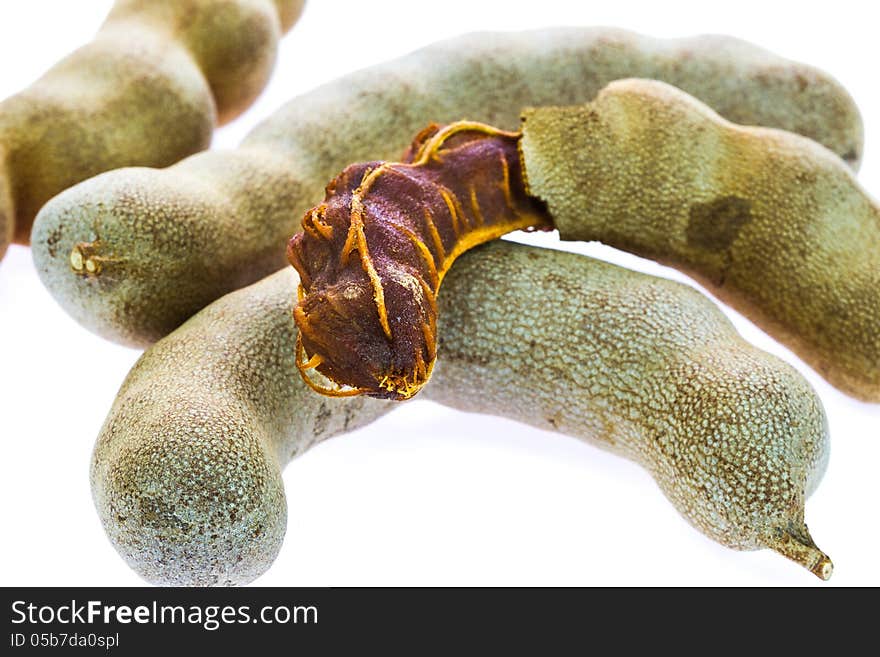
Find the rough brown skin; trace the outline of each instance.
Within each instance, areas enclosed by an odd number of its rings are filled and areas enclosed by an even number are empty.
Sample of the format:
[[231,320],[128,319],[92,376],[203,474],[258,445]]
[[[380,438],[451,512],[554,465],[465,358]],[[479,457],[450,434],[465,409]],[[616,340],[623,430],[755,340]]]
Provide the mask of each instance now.
[[[118,342],[143,347],[162,337],[213,300],[285,266],[284,246],[306,210],[322,197],[325,183],[352,162],[397,159],[414,134],[429,122],[448,123],[468,118],[508,130],[516,129],[522,107],[588,102],[608,81],[637,75],[665,80],[691,92],[731,120],[745,124],[773,126],[798,132],[824,143],[856,166],[862,149],[862,122],[850,96],[830,76],[733,39],[713,36],[669,41],[652,39],[609,28],[567,28],[508,34],[473,34],[434,45],[397,60],[349,75],[294,100],[253,131],[237,151],[199,154],[166,170],[126,169],[92,178],[52,200],[41,212],[33,230],[34,260],[43,282],[67,312],[90,330]],[[71,268],[71,254],[83,268]]]
[[529,192],[545,201],[563,240],[596,240],[680,268],[788,346],[840,390],[865,401],[880,402],[880,208],[836,155],[812,141],[788,132],[732,125],[694,98],[664,83],[642,80],[625,80],[610,84],[593,103],[581,107],[536,109],[525,112],[521,145]]
[[[519,135],[478,123],[460,122],[445,126],[430,126],[418,136],[401,163],[375,162],[349,166],[328,185],[325,202],[305,214],[302,230],[288,244],[288,259],[299,274],[301,282],[294,317],[298,326],[297,363],[306,383],[322,394],[333,396],[367,394],[373,397],[402,400],[413,397],[428,380],[436,359],[437,297],[443,279],[456,258],[470,248],[517,229],[552,228],[543,205],[526,195],[518,150]],[[308,372],[314,368],[337,385],[329,387],[313,383]]]
[[209,146],[213,128],[236,117],[252,103],[267,81],[274,64],[279,36],[297,20],[304,0],[117,0],[93,41],[63,59],[29,87],[0,103],[0,188],[9,185],[12,197],[0,200],[0,258],[9,244],[9,225],[14,226],[12,237],[16,243],[29,244],[33,219],[42,205],[57,193],[100,172],[125,166],[167,166]]
[[[449,271],[440,299],[439,359],[424,396],[457,408],[504,416],[587,440],[643,464],[684,518],[709,537],[734,549],[774,549],[825,579],[831,574],[831,560],[815,546],[803,521],[804,499],[818,485],[828,457],[827,427],[820,401],[807,382],[789,365],[747,344],[713,303],[692,288],[572,254],[495,241],[464,254]],[[314,394],[297,373],[294,350],[297,330],[291,316],[298,279],[290,268],[214,303],[145,353],[124,383],[97,440],[91,472],[92,491],[100,518],[115,548],[142,577],[156,584],[244,584],[268,569],[284,536],[286,514],[280,468],[315,442],[375,419],[393,404],[365,397],[331,398]]]

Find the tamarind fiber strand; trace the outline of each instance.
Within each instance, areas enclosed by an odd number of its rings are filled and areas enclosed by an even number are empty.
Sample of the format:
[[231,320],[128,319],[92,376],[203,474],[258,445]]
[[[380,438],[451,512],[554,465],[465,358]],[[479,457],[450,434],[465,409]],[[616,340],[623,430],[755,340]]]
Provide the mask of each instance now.
[[[495,240],[462,255],[448,273],[440,301],[437,367],[422,395],[458,409],[498,415],[581,438],[645,466],[682,516],[707,536],[736,550],[773,549],[827,580],[832,562],[814,543],[804,523],[804,500],[818,485],[828,458],[827,423],[818,395],[792,367],[746,343],[714,304],[694,289],[582,256]],[[97,439],[92,461],[91,486],[98,514],[114,547],[132,568],[151,583],[180,585],[245,584],[266,570],[276,557],[285,533],[286,509],[281,470],[287,462],[321,440],[368,423],[391,408],[394,403],[362,396],[333,398],[315,394],[299,376],[295,362],[296,327],[291,318],[298,278],[290,268],[215,302],[143,354],[124,383]]]
[[669,85],[651,80],[620,80],[609,85],[587,106],[526,110],[520,147],[528,192],[546,202],[562,240],[597,240],[683,270],[790,348],[839,390],[865,401],[880,402],[880,205],[865,191],[842,161],[823,146],[793,133],[731,124],[695,98]]
[[144,347],[162,337],[213,300],[285,266],[284,246],[306,210],[321,198],[325,183],[351,162],[397,159],[412,137],[429,122],[447,123],[469,118],[509,130],[517,128],[519,112],[524,106],[574,104],[589,101],[608,81],[636,75],[663,79],[696,95],[732,121],[790,129],[822,142],[856,167],[862,150],[862,126],[858,111],[846,91],[828,75],[734,39],[717,36],[661,41],[609,28],[565,28],[506,34],[471,34],[434,45],[388,63],[359,71],[296,98],[251,132],[237,150],[195,155],[167,169],[129,168],[103,174],[66,190],[42,208],[32,232],[33,256],[40,278],[63,308],[89,330],[120,343]]
[[40,207],[59,192],[100,172],[125,166],[167,166],[209,146],[214,125],[228,122],[246,109],[263,89],[274,65],[279,37],[297,21],[304,0],[117,0],[94,39],[56,64],[29,87],[0,103],[0,258],[11,241],[28,245],[33,221]]

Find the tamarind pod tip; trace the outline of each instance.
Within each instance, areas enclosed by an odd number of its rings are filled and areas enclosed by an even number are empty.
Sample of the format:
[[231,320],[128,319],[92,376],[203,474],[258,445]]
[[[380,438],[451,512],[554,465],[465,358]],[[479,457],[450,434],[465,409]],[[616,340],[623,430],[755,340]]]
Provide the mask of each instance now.
[[306,0],[274,0],[279,17],[280,25],[283,32],[287,32],[297,22],[303,11]]
[[781,555],[799,564],[824,581],[828,581],[833,573],[833,563],[829,556],[817,547],[805,527],[802,533],[788,529],[782,530],[768,541],[767,547]]
[[833,563],[826,555],[811,571],[824,581],[828,581],[833,573]]

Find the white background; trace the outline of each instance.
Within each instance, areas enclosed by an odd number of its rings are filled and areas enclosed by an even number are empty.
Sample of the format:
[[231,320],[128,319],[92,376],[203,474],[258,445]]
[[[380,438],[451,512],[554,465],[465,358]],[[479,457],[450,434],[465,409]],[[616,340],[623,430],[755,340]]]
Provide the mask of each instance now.
[[[535,430],[496,418],[458,413],[416,400],[362,431],[323,443],[292,463],[285,472],[289,509],[288,536],[274,567],[256,583],[279,585],[822,585],[806,571],[769,551],[737,553],[711,542],[683,521],[640,467],[567,437]],[[0,585],[137,585],[142,581],[122,562],[105,537],[89,497],[88,468],[93,443],[117,389],[139,354],[96,338],[64,315],[39,283],[26,248],[12,247],[0,266],[0,493],[3,505],[0,547]],[[729,33],[832,72],[852,93],[866,119],[867,141],[861,180],[869,189],[880,190],[880,94],[877,83],[878,42],[871,2],[740,2],[734,3],[616,0],[609,2],[537,1],[352,2],[311,0],[301,21],[284,40],[273,80],[254,108],[215,136],[214,148],[234,147],[251,127],[289,99],[339,75],[466,31],[521,29],[558,25],[613,25],[667,38],[708,32]],[[748,340],[793,362],[818,389],[830,418],[833,456],[824,482],[807,504],[807,521],[818,544],[831,555],[837,568],[829,585],[880,584],[878,501],[880,497],[880,407],[857,403],[838,393],[747,321],[728,311]],[[90,39],[110,5],[110,1],[0,0],[0,98],[18,91],[67,52]],[[598,246],[568,243],[559,246],[684,281],[675,271]]]

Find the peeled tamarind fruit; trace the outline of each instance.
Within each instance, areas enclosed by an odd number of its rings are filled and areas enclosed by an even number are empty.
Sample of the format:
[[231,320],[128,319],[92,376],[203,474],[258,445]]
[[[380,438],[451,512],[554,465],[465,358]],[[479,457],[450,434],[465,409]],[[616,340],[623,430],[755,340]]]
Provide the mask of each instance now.
[[839,389],[865,401],[880,402],[880,208],[835,154],[810,140],[788,132],[730,124],[701,102],[665,83],[643,80],[625,80],[612,83],[593,102],[581,107],[535,109],[525,112],[521,148],[528,192],[545,201],[563,240],[596,240],[680,268],[787,345]]
[[[820,481],[828,456],[827,427],[821,403],[807,382],[788,364],[747,344],[713,303],[692,288],[573,254],[495,241],[464,254],[449,271],[441,297],[438,366],[423,395],[456,408],[504,416],[585,439],[640,463],[653,475],[663,492],[692,525],[720,543],[736,549],[773,549],[825,579],[831,575],[831,561],[814,543],[804,523],[804,501]],[[314,394],[297,373],[294,352],[297,330],[291,316],[299,277],[289,268],[212,304],[144,354],[125,381],[97,440],[91,470],[92,491],[100,518],[115,548],[142,577],[156,584],[243,584],[268,569],[283,540],[286,514],[280,471],[289,460],[318,441],[373,420],[394,403],[365,397],[331,398]]]
[[414,135],[429,122],[481,121],[503,129],[516,129],[523,106],[584,103],[612,80],[636,75],[666,80],[696,95],[732,121],[790,129],[820,141],[856,166],[862,149],[862,122],[849,94],[828,75],[734,39],[713,36],[671,41],[655,40],[616,30],[574,28],[507,34],[472,34],[434,45],[389,63],[353,73],[294,100],[253,131],[236,151],[197,154],[165,170],[130,168],[103,174],[67,190],[42,208],[32,234],[35,262],[42,280],[61,305],[83,325],[106,338],[143,347],[164,336],[209,302],[285,266],[284,248],[306,210],[322,197],[325,184],[351,162],[397,159]]
[[[27,245],[34,218],[41,206],[58,192],[101,172],[125,166],[166,166],[209,146],[214,125],[232,120],[252,103],[267,81],[274,64],[279,36],[298,19],[304,0],[117,0],[93,41],[63,59],[28,88],[0,103],[0,190],[8,186],[9,196],[0,195],[0,258],[11,240]],[[48,248],[56,246],[50,234]]]
[[[307,384],[321,394],[332,396],[368,395],[383,399],[408,400],[427,383],[437,357],[437,300],[444,277],[457,258],[469,249],[515,230],[553,227],[542,203],[526,195],[518,150],[519,135],[465,120],[444,127],[431,125],[419,135],[402,163],[378,162],[350,165],[328,186],[326,200],[303,217],[302,230],[289,241],[288,258],[300,276],[294,317],[298,327],[296,354],[298,367]],[[334,385],[312,381],[309,371],[315,369]]]

